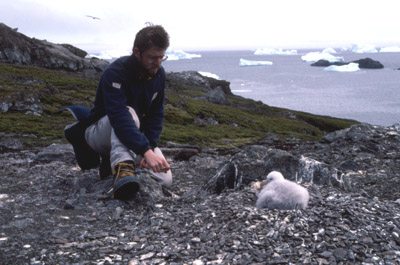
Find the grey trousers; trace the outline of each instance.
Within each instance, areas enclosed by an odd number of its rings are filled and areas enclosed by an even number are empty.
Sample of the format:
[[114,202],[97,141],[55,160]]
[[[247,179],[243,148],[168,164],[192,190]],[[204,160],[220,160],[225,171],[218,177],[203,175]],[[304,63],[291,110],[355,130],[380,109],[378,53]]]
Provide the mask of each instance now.
[[[125,146],[116,135],[110,123],[108,116],[106,115],[98,121],[87,128],[85,132],[85,138],[88,144],[93,150],[102,155],[109,155],[112,169],[120,162],[129,160],[134,161],[136,167],[138,167],[142,156],[136,154]],[[172,174],[170,169],[165,173],[156,173],[151,170],[149,170],[159,182],[162,185],[168,187],[172,184]],[[140,121],[134,109],[130,107],[128,108],[137,127],[140,128]],[[160,149],[157,146],[154,150],[155,154],[165,159],[165,158]]]

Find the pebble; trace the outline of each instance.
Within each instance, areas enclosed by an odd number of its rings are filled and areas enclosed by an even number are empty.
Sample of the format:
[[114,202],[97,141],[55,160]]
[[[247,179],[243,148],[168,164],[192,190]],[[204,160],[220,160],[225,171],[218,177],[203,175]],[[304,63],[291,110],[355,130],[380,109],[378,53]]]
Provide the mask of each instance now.
[[[386,155],[400,151],[399,126],[385,128],[363,124],[328,136],[320,142],[303,144],[296,141],[286,143],[285,147],[292,146],[294,150],[277,151],[273,153],[296,155],[301,154],[313,161],[324,163],[332,170],[344,165],[341,170],[350,180],[348,187],[333,183],[310,183],[306,185],[310,195],[309,207],[305,209],[284,211],[261,209],[256,209],[257,189],[244,182],[233,189],[223,189],[219,194],[204,190],[208,181],[235,158],[241,157],[242,165],[253,159],[249,156],[214,152],[209,148],[206,153],[200,152],[189,160],[172,160],[173,154],[169,158],[174,170],[174,183],[166,193],[155,187],[150,196],[144,192],[132,202],[124,202],[108,199],[106,192],[111,180],[99,180],[97,170],[79,171],[68,153],[61,156],[50,153],[59,150],[68,150],[68,146],[59,147],[53,146],[40,154],[40,160],[34,160],[34,152],[22,152],[15,150],[0,153],[0,172],[2,179],[0,186],[0,241],[3,264],[228,264],[400,264],[400,224],[399,193],[400,165],[395,155]],[[149,175],[142,174],[146,187],[151,187]],[[244,174],[256,173],[255,168],[249,168]],[[67,157],[67,160],[49,159],[52,157]],[[28,168],[22,161],[32,160]]]

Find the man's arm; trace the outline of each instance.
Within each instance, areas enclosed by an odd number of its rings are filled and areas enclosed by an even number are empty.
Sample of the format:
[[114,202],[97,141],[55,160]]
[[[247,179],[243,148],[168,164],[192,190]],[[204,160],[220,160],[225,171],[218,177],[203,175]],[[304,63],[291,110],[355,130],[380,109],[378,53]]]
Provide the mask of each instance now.
[[135,153],[142,155],[151,147],[147,138],[136,126],[127,107],[127,101],[125,93],[123,90],[124,83],[117,73],[113,72],[108,74],[102,81],[101,84],[104,95],[104,105],[111,124],[116,134],[122,143]]

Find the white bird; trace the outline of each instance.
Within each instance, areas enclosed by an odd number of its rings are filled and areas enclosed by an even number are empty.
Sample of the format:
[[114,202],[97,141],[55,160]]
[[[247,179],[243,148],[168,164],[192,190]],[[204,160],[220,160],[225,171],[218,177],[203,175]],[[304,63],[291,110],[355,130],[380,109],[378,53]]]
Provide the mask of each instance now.
[[92,15],[87,15],[85,16],[93,19],[96,20],[96,19],[101,20],[99,17],[91,16]]
[[281,173],[277,171],[273,171],[268,174],[267,179],[267,184],[263,188],[259,194],[256,204],[256,208],[264,208],[284,210],[299,209],[304,209],[307,207],[309,199],[309,194],[307,189],[291,181],[285,179]]

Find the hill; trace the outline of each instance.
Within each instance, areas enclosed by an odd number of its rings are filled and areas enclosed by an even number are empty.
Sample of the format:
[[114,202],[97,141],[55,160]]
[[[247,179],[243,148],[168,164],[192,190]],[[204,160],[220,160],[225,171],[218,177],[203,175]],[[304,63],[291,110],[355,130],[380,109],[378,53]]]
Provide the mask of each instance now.
[[[26,142],[47,143],[53,141],[64,142],[63,127],[73,121],[69,114],[59,112],[60,108],[73,104],[80,104],[88,107],[92,106],[99,75],[108,63],[94,58],[86,58],[87,53],[69,44],[56,44],[27,37],[0,22],[0,102],[2,117],[0,124],[1,137],[21,135]],[[167,86],[165,106],[166,116],[163,132],[161,136],[161,144],[171,141],[193,145],[223,148],[236,148],[262,141],[274,134],[279,141],[288,138],[308,140],[318,139],[328,132],[345,128],[357,123],[356,121],[316,115],[268,106],[260,102],[233,95],[230,90],[228,82],[202,76],[195,72],[167,73]]]
[[[205,77],[195,72],[184,72],[182,73],[168,73],[165,107],[166,116],[162,135],[160,140],[162,144],[170,141],[193,145],[224,148],[234,148],[263,141],[273,133],[277,140],[283,141],[287,138],[292,138],[306,140],[318,139],[328,132],[345,128],[357,123],[356,121],[323,116],[268,106],[260,102],[233,95],[230,91],[228,82]],[[20,136],[27,143],[31,142],[35,144],[55,142],[64,142],[63,128],[74,121],[69,113],[59,111],[62,107],[73,104],[78,104],[91,107],[94,99],[98,79],[98,75],[88,75],[81,72],[74,72],[62,70],[47,69],[35,66],[0,63],[0,103],[2,114],[0,122],[1,138]],[[216,102],[211,93],[213,93],[225,98],[224,102]]]
[[[141,188],[134,200],[125,202],[111,199],[108,192],[113,180],[112,176],[100,180],[97,168],[83,171],[77,166],[71,145],[64,143],[63,127],[74,121],[69,113],[58,111],[62,107],[72,104],[92,105],[99,74],[93,71],[45,68],[23,63],[4,63],[0,64],[0,213],[0,264],[255,264],[400,264],[400,214],[399,207],[400,163],[398,151],[400,147],[400,125],[383,127],[273,107],[231,94],[228,82],[204,77],[195,72],[168,73],[165,106],[166,114],[164,130],[161,136],[161,148],[171,166],[174,181],[169,189],[162,188],[146,169],[136,169],[135,174],[140,180]],[[259,183],[271,170],[281,171],[287,179],[297,181],[310,192],[310,201],[307,208],[284,211],[255,208]]]

